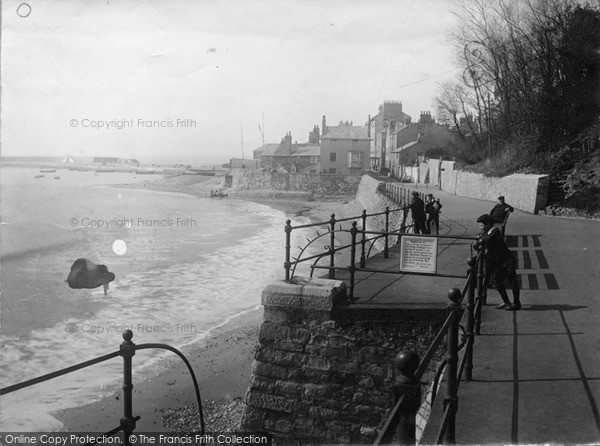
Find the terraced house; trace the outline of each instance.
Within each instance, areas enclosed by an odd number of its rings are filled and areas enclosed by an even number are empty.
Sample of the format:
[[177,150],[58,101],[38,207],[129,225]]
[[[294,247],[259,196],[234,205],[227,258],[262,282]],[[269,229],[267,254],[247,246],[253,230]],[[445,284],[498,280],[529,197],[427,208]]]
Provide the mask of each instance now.
[[324,115],[321,142],[321,173],[345,175],[357,175],[370,168],[370,152],[371,140],[368,133],[368,126],[355,126],[350,122],[340,122],[338,126],[327,126],[325,117]]

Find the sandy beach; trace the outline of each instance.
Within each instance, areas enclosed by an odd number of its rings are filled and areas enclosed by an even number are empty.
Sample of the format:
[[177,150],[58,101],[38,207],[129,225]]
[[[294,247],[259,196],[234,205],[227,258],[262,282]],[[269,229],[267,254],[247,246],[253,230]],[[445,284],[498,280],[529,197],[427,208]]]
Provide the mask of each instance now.
[[[206,339],[183,350],[194,370],[199,384],[207,431],[219,431],[236,430],[243,407],[243,400],[250,381],[254,351],[258,338],[258,329],[262,319],[262,308],[258,308],[230,321],[212,332]],[[198,429],[196,402],[192,381],[186,367],[175,354],[163,366],[156,376],[141,382],[134,382],[133,397],[133,413],[142,417],[137,424],[136,431],[163,432]],[[230,192],[228,199],[241,199],[250,200],[282,211],[288,216],[305,216],[315,222],[328,221],[332,213],[341,218],[357,215],[362,211],[352,197],[331,197],[310,199],[271,198],[264,194],[238,196]],[[105,432],[118,426],[123,410],[121,383],[116,383],[111,395],[93,403],[54,414],[67,431],[80,431]],[[191,194],[201,197],[210,197],[210,192],[221,188],[222,178],[194,176],[181,176],[147,181],[140,184],[121,186]]]

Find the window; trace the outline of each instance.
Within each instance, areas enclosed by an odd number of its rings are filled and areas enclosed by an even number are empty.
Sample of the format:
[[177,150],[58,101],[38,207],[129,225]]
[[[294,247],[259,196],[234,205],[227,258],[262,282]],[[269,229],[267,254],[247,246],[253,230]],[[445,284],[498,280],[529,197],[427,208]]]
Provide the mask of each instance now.
[[336,157],[336,153],[335,152],[331,152],[330,155],[330,162],[335,162],[337,161]]
[[355,168],[360,167],[362,166],[363,158],[363,153],[361,152],[348,152],[347,154],[347,158],[348,168]]

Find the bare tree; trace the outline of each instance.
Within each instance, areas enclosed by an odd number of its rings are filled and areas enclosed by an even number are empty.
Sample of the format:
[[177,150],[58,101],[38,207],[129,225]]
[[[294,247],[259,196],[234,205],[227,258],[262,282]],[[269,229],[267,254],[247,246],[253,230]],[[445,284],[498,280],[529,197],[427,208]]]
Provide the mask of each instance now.
[[451,120],[457,133],[461,134],[459,114],[473,114],[476,124],[473,150],[480,151],[485,145],[488,156],[508,150],[524,150],[534,154],[553,152],[567,143],[588,127],[598,122],[600,114],[600,56],[597,50],[600,46],[600,7],[569,0],[457,0],[454,12],[460,25],[451,35],[457,65],[462,68],[462,75],[455,84],[442,84],[436,105],[440,118]]

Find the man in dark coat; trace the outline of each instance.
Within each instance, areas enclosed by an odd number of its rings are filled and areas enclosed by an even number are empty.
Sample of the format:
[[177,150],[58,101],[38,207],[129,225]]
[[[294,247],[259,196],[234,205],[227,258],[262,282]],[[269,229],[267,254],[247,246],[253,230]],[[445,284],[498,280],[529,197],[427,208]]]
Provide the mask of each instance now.
[[492,209],[489,214],[493,219],[495,225],[501,227],[501,232],[504,237],[505,234],[505,228],[504,226],[505,220],[509,213],[513,212],[514,208],[505,202],[505,196],[498,196],[498,202]]
[[[478,236],[478,240],[474,243],[474,247],[477,251],[485,247],[486,287],[491,281],[494,284],[502,299],[503,303],[495,307],[498,309],[503,309],[515,311],[521,309],[520,292],[516,271],[516,260],[513,254],[508,248],[506,244],[499,228],[495,227],[493,218],[490,215],[486,214],[481,216],[477,220],[481,232]],[[512,290],[513,298],[513,303],[510,302],[505,286],[505,280],[507,281]]]
[[431,233],[431,224],[433,223],[436,228],[436,235],[439,234],[439,217],[442,206],[439,200],[435,200],[433,194],[428,194],[427,198],[427,202],[425,204],[425,210],[427,214],[427,218],[426,225],[427,233]]
[[493,219],[495,223],[500,223],[504,222],[506,215],[514,211],[514,208],[505,202],[505,196],[498,196],[498,202],[492,209],[489,214]]
[[426,217],[424,204],[423,200],[419,197],[419,193],[415,191],[412,194],[412,200],[410,206],[411,210],[411,214],[413,221],[415,234],[427,234],[426,225]]

